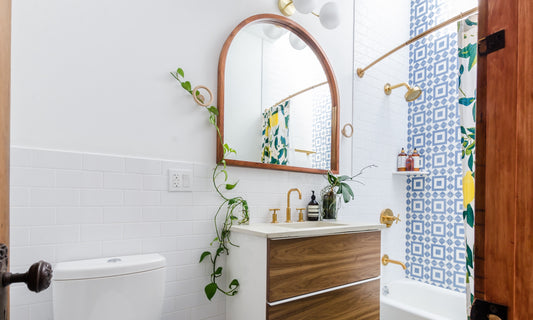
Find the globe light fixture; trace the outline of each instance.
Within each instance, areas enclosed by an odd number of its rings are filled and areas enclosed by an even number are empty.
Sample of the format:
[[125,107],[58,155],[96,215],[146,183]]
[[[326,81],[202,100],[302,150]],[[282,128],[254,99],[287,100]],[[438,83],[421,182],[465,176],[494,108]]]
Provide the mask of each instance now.
[[310,13],[318,17],[321,23],[325,28],[330,29],[334,29],[339,26],[340,22],[340,15],[338,6],[336,2],[329,2],[323,5],[318,14],[313,11],[317,5],[317,0],[278,0],[278,7],[281,13],[286,16],[291,16],[297,11],[304,14],[308,14]]

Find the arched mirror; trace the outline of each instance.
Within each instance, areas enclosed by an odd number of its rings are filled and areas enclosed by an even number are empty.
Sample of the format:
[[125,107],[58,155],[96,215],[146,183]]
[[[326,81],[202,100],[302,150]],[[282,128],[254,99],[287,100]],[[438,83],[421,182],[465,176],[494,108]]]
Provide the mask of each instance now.
[[[339,160],[339,101],[337,85],[332,68],[324,52],[312,36],[301,26],[285,17],[269,14],[251,16],[236,27],[225,42],[220,56],[218,75],[218,98],[219,112],[218,123],[224,143],[238,152],[227,156],[226,163],[230,165],[314,173],[338,172]],[[223,158],[223,148],[220,143],[217,147],[217,162]]]

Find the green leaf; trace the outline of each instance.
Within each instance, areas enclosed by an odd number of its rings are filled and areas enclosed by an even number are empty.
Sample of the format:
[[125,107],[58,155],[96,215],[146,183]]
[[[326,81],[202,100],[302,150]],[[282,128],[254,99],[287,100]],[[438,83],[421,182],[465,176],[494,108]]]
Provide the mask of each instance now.
[[467,244],[466,248],[467,254],[467,266],[471,268],[473,268],[473,253],[470,247]]
[[468,204],[467,207],[466,212],[465,210],[467,224],[471,227],[474,227],[474,213],[472,208],[470,204]]
[[211,245],[213,245],[214,242],[218,242],[219,240],[219,238],[217,237],[215,237],[210,244]]
[[223,268],[222,267],[218,267],[214,273],[215,276],[220,276],[222,273]]
[[211,300],[215,294],[218,288],[217,284],[213,282],[204,287],[204,290],[206,295],[209,300]]
[[231,190],[235,188],[238,183],[238,180],[236,183],[232,184],[226,184],[225,186],[226,190]]
[[216,255],[219,256],[224,250],[224,248],[223,247],[219,247],[216,252]]
[[237,217],[233,215],[232,216],[231,214],[230,219],[234,221],[239,219],[237,218],[239,217]]
[[478,25],[478,23],[474,21],[469,20],[471,19],[466,19],[465,22],[468,26]]
[[475,98],[460,98],[459,100],[459,104],[466,105],[464,106],[469,106],[471,104],[475,101]]
[[345,203],[349,202],[351,200],[349,199],[354,199],[354,194],[351,188],[351,186],[346,183],[341,183],[342,189],[343,198]]
[[216,126],[216,116],[212,114],[210,114],[209,119],[209,121],[211,124]]
[[211,107],[207,108],[208,111],[217,116],[219,115],[219,112],[217,108],[213,106],[209,106]]
[[468,166],[473,173],[474,169],[474,162],[473,164],[474,160],[473,162],[474,157],[471,155],[468,160]]
[[200,264],[206,257],[211,255],[211,252],[207,251],[204,251],[201,255],[199,262]]
[[177,70],[177,74],[178,74],[182,77],[184,77],[184,72],[182,68],[178,68]]
[[237,279],[233,279],[229,285],[229,288],[233,290],[234,289],[238,288],[239,287],[239,283]]
[[477,61],[477,43],[472,43],[467,45],[467,46],[463,48],[459,48],[459,57],[462,58],[467,58],[469,59],[469,63],[468,70],[469,72],[472,68],[474,64],[475,65]]
[[181,85],[184,89],[191,93],[192,93],[191,88],[191,83],[188,81],[184,81],[186,82],[182,82]]
[[338,181],[345,181],[350,179],[350,176],[343,175],[338,177]]

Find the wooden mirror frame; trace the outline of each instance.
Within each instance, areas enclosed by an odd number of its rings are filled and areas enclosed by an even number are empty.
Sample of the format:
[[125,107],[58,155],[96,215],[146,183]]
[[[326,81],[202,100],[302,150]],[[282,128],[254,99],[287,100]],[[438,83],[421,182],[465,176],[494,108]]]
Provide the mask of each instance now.
[[[235,37],[245,26],[260,22],[265,22],[285,28],[300,37],[315,54],[322,66],[326,75],[331,94],[332,111],[331,130],[331,158],[330,171],[337,174],[339,170],[339,121],[340,117],[338,88],[334,73],[330,63],[326,55],[323,50],[314,38],[301,26],[295,22],[282,16],[271,14],[258,14],[250,17],[242,21],[231,33],[225,42],[221,51],[218,68],[218,89],[217,96],[219,115],[217,118],[217,124],[219,128],[221,137],[221,141],[217,138],[217,148],[216,157],[217,163],[223,160],[224,126],[224,104],[225,72],[227,55],[231,44]],[[227,165],[290,171],[323,174],[327,173],[329,170],[300,167],[239,160],[229,159],[225,159]]]

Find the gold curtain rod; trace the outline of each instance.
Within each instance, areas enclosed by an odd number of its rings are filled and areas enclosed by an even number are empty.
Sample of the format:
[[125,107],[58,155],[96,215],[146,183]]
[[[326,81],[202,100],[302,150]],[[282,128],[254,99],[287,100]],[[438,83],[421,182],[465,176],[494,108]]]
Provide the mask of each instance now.
[[315,88],[323,85],[328,83],[328,81],[326,81],[321,83],[320,83],[307,88],[299,91],[283,99],[272,106],[270,108],[275,107],[282,103],[283,102],[292,98],[307,91],[311,90]]
[[364,75],[366,70],[367,70],[379,62],[393,53],[406,46],[424,37],[429,34],[442,28],[452,23],[462,19],[478,11],[478,7],[476,7],[471,9],[445,21],[431,28],[412,38],[406,42],[398,46],[384,55],[379,58],[364,68],[357,68],[357,74],[361,79]]

